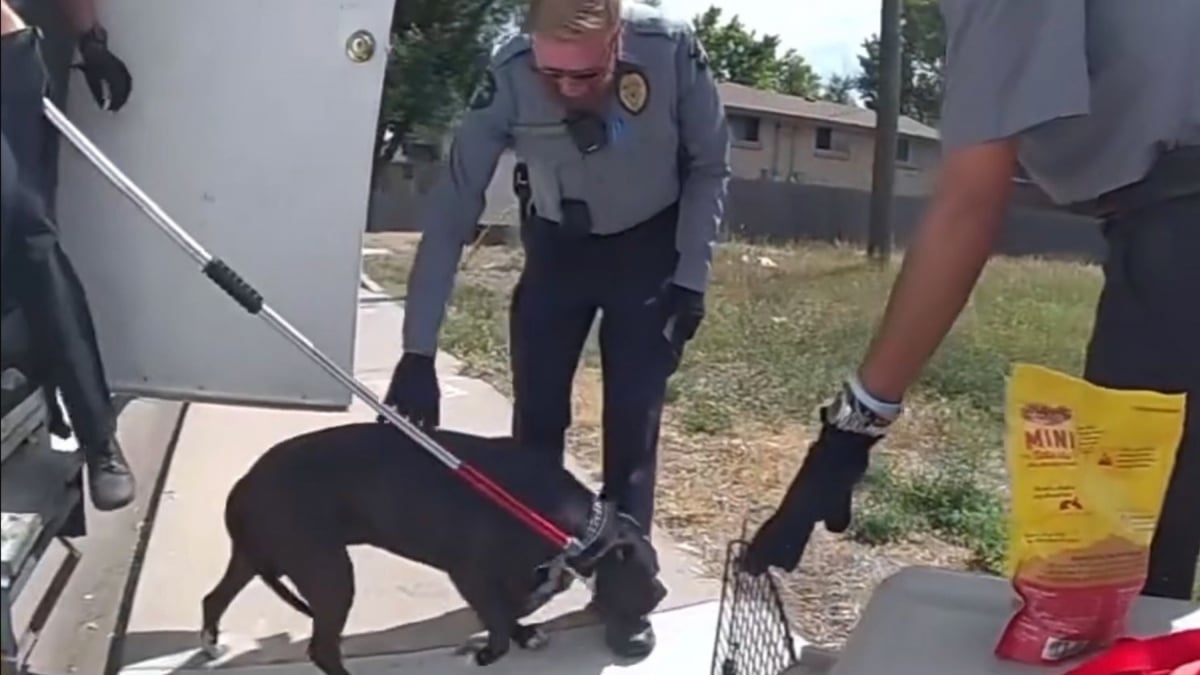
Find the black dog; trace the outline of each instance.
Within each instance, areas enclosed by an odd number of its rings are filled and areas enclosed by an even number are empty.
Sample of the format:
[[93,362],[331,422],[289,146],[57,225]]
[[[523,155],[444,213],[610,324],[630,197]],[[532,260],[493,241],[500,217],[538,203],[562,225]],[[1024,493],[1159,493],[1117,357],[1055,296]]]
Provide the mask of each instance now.
[[[203,601],[203,641],[209,654],[215,654],[221,616],[242,588],[256,575],[287,603],[314,619],[308,656],[326,675],[349,675],[341,660],[340,640],[354,596],[354,577],[347,545],[367,544],[444,571],[487,629],[487,643],[473,654],[479,666],[493,663],[509,651],[511,640],[523,648],[537,648],[547,641],[538,627],[519,622],[569,585],[561,583],[566,568],[546,564],[558,555],[552,544],[482,495],[393,426],[375,422],[343,425],[298,436],[274,445],[233,487],[226,502],[225,521],[231,540],[231,558],[223,577]],[[583,576],[599,578],[596,607],[608,618],[647,616],[665,596],[655,551],[638,524],[598,499],[566,470],[506,438],[487,438],[440,430],[432,435],[439,443],[586,546],[584,553],[568,563]],[[295,594],[280,581],[283,576],[290,578]]]

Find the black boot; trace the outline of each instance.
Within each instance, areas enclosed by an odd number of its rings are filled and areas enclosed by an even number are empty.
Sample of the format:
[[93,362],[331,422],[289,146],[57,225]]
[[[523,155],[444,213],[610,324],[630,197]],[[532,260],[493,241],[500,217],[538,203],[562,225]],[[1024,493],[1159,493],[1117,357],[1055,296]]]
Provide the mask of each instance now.
[[118,442],[113,438],[99,448],[87,447],[81,448],[86,458],[89,489],[94,506],[101,511],[113,511],[128,505],[134,498],[136,490],[135,480]]
[[652,626],[648,618],[644,617],[632,622],[606,622],[605,629],[605,641],[610,650],[619,657],[630,659],[640,659],[649,656],[656,646],[656,637]]

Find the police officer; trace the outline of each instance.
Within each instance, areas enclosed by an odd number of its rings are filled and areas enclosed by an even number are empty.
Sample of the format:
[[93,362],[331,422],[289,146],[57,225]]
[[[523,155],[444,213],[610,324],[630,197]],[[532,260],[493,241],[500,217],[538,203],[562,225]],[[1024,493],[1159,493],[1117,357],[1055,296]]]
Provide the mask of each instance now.
[[[533,215],[521,229],[526,262],[512,299],[510,331],[515,436],[561,463],[571,408],[571,386],[583,345],[599,312],[604,391],[603,434],[605,495],[649,532],[652,518],[658,435],[666,385],[702,318],[714,244],[727,190],[729,138],[723,109],[702,48],[686,24],[667,19],[657,9],[610,0],[532,0],[526,30],[497,51],[451,145],[447,173],[432,192],[408,285],[403,349],[385,400],[416,422],[435,426],[439,420],[439,393],[434,367],[438,333],[462,248],[484,205],[484,193],[504,148],[513,147],[528,169]],[[654,634],[644,616],[635,622],[608,621],[607,641],[620,655],[639,656],[654,648]]]
[[1109,250],[1103,287],[1086,356],[1085,378],[1105,387],[1185,393],[1190,397],[1182,442],[1151,550],[1146,595],[1188,599],[1200,546],[1200,285],[1200,81],[1194,66],[1200,61],[1200,4],[1194,0],[1162,0],[1149,7],[1116,0],[1058,0],[1040,3],[981,0],[941,0],[948,42],[941,132],[945,159],[942,177],[896,282],[880,329],[863,364],[821,416],[823,427],[776,513],[755,535],[745,562],[752,573],[772,565],[793,570],[817,521],[838,532],[850,524],[850,490],[867,468],[870,450],[900,413],[902,398],[960,313],[1000,233],[1017,161],[1058,204],[1102,217]]

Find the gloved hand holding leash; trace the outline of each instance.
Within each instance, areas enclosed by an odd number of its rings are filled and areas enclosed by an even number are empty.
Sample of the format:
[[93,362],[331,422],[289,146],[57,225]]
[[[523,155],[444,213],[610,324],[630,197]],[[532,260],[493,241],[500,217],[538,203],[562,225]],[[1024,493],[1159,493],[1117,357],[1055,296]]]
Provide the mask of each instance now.
[[820,411],[821,429],[776,511],[755,533],[742,561],[743,568],[751,574],[760,575],[772,566],[791,572],[797,567],[816,524],[823,523],[828,532],[842,533],[849,527],[852,515],[852,492],[868,469],[870,449],[882,439],[888,427],[901,411],[901,404],[879,401],[866,392],[855,378],[850,378],[836,397]]

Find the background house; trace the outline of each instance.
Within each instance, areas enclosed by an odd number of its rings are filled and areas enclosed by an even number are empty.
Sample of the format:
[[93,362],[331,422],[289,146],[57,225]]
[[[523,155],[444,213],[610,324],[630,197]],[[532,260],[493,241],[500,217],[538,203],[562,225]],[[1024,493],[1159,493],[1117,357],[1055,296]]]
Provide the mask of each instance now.
[[[732,172],[722,235],[777,241],[811,240],[862,242],[865,238],[871,192],[875,135],[875,112],[864,108],[785,95],[725,82],[720,87],[732,136],[731,158]],[[1054,209],[1043,193],[1018,170],[1013,200],[998,251],[1007,254],[1099,259],[1104,253],[1104,243],[1093,220]],[[412,144],[384,170],[373,196],[368,230],[414,230],[422,199],[440,170],[450,141]],[[903,247],[916,229],[940,167],[940,142],[937,130],[906,117],[900,117],[892,221],[897,246]],[[517,200],[511,189],[515,155],[509,150],[502,155],[486,194],[486,205],[476,227],[503,226],[492,230],[494,240],[513,240],[507,226],[517,225]]]
[[[732,136],[731,163],[735,178],[759,179],[864,190],[871,190],[876,127],[874,111],[849,105],[810,100],[732,83],[722,83],[719,87],[723,99]],[[895,191],[897,195],[924,195],[930,192],[940,156],[938,131],[903,115],[899,122]]]
[[[849,105],[803,99],[731,83],[719,84],[732,136],[731,161],[734,178],[777,181],[867,191],[871,189],[875,131],[875,112]],[[372,229],[411,229],[413,215],[448,151],[448,139],[441,144],[419,143],[407,144],[383,175],[372,205]],[[900,121],[895,194],[917,196],[928,194],[939,160],[938,131],[904,116]],[[510,188],[514,157],[510,150],[502,156],[488,190],[485,210],[480,219],[483,225],[514,225],[517,203]]]

